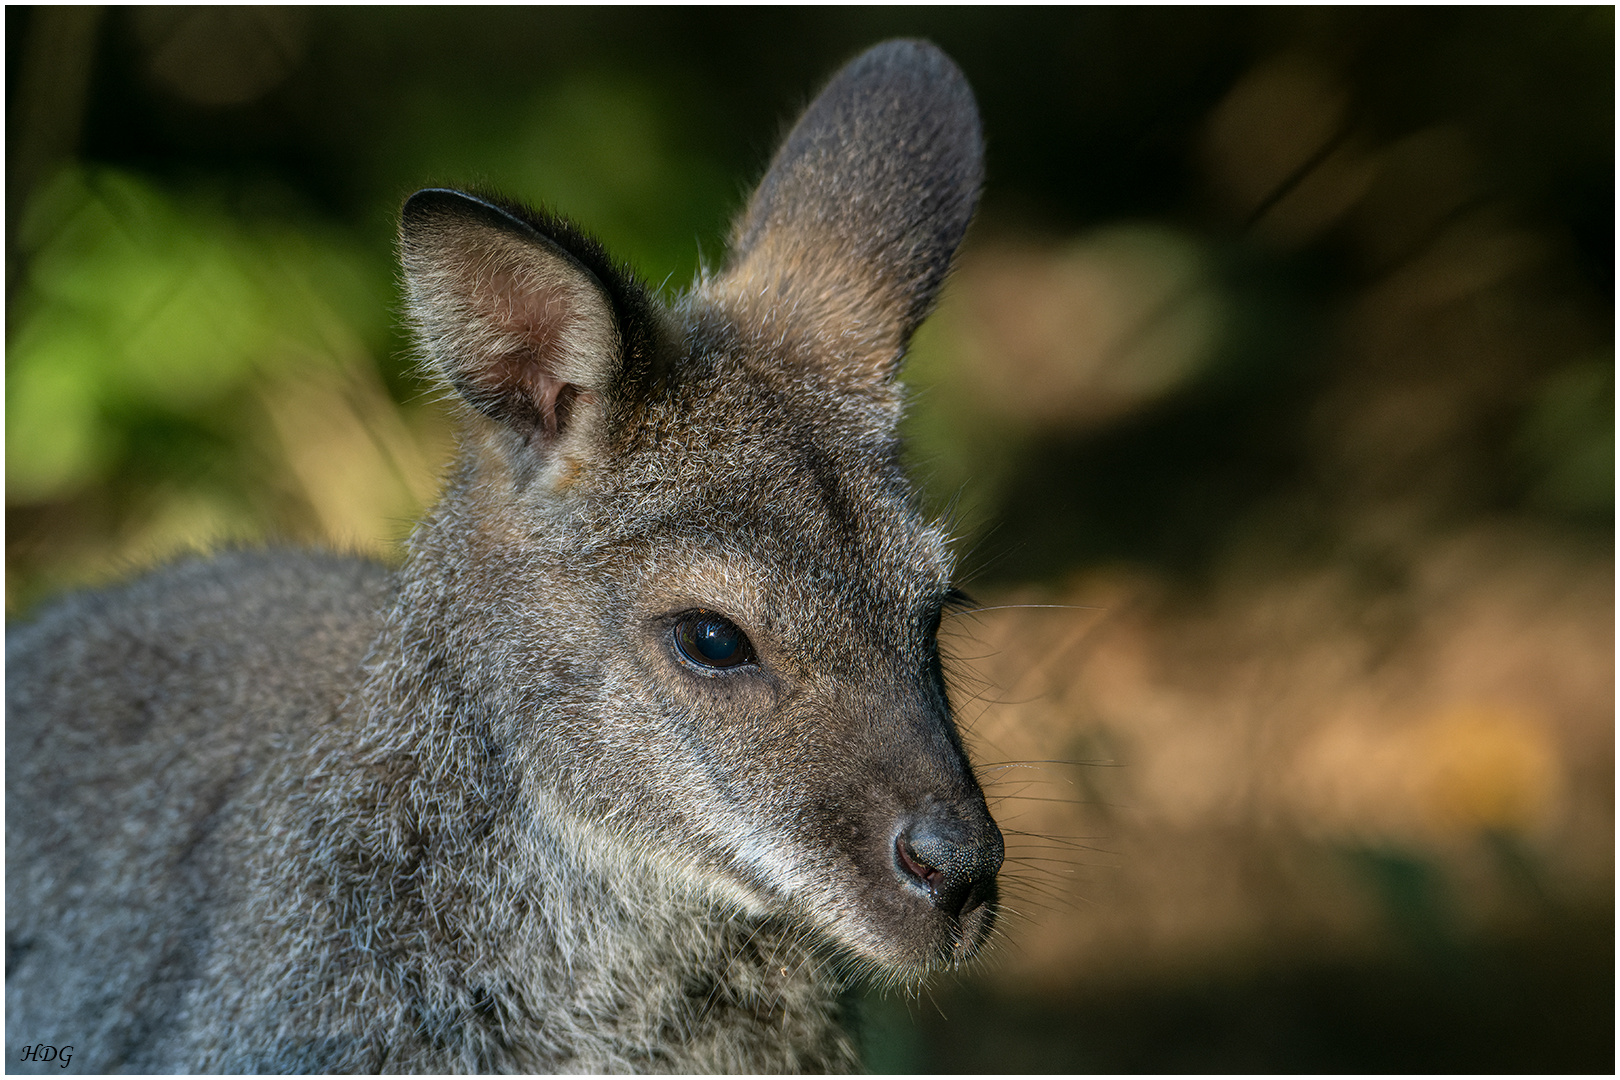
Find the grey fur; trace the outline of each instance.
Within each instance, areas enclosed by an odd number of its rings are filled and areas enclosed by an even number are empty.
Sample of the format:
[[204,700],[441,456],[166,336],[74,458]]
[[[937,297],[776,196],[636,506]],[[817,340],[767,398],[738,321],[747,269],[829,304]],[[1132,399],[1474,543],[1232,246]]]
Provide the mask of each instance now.
[[[953,568],[943,533],[920,517],[898,463],[896,368],[910,334],[931,305],[975,204],[981,172],[977,111],[959,71],[931,45],[897,41],[872,49],[838,75],[789,137],[741,221],[731,264],[668,310],[567,222],[492,198],[423,191],[406,203],[401,242],[410,310],[428,369],[472,406],[443,498],[413,534],[402,570],[311,552],[236,552],[174,566],[117,589],[69,598],[7,635],[7,1058],[15,1070],[23,1044],[73,1044],[78,1071],[834,1071],[857,1064],[837,998],[852,973],[907,983],[971,957],[992,929],[1001,843],[950,718],[934,637]],[[721,612],[751,641],[755,662],[719,669],[681,645]]]

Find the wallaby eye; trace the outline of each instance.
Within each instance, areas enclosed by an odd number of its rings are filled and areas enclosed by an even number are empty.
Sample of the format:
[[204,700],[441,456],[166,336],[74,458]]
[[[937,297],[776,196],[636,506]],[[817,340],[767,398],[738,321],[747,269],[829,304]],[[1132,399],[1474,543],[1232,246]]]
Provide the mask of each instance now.
[[718,670],[733,668],[752,662],[755,658],[753,647],[741,629],[724,617],[708,611],[699,610],[683,615],[675,627],[674,638],[677,649],[683,659],[700,668]]

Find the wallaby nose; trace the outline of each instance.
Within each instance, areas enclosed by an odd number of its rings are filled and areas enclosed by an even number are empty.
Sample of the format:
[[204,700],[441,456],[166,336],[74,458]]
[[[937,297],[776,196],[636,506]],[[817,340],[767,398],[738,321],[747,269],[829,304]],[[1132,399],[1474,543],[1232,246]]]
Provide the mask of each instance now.
[[995,898],[995,879],[1004,858],[1003,837],[998,827],[982,811],[976,822],[936,813],[919,820],[900,833],[895,842],[895,859],[899,871],[925,887],[936,910],[957,919]]

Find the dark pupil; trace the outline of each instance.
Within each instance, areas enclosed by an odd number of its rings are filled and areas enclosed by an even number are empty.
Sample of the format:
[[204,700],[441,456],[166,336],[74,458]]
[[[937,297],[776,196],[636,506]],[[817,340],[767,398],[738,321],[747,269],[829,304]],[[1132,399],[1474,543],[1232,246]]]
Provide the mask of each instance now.
[[737,627],[724,620],[709,618],[699,621],[693,629],[694,645],[697,651],[704,659],[721,664],[732,657],[738,650],[741,640],[741,632]]

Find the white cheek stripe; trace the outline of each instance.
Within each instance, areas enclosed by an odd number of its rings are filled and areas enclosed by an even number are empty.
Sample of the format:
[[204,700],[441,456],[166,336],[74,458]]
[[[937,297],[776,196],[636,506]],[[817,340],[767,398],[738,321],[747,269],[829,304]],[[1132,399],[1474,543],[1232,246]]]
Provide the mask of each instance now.
[[621,839],[608,836],[604,824],[584,819],[556,798],[537,791],[545,819],[559,826],[564,843],[607,878],[638,890],[646,888],[645,873],[650,869],[669,887],[689,895],[704,896],[751,918],[780,914],[779,902],[784,898],[823,933],[857,951],[880,957],[884,948],[884,937],[864,920],[861,901],[848,891],[831,886],[815,873],[815,858],[795,857],[795,845],[788,838],[749,821],[725,805],[716,805],[712,788],[702,780],[692,777],[676,787],[676,797],[697,813],[699,835],[706,834],[711,843],[699,845],[728,854],[738,864],[755,872],[766,884],[766,890],[740,883],[733,875],[701,870],[672,852],[648,841],[627,846]]
[[804,889],[795,881],[800,869],[785,853],[786,844],[766,836],[758,829],[749,829],[745,838],[735,850],[739,861],[760,872],[765,879],[773,884],[779,892],[791,899],[797,899]]

